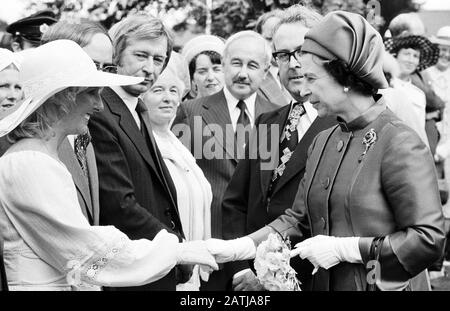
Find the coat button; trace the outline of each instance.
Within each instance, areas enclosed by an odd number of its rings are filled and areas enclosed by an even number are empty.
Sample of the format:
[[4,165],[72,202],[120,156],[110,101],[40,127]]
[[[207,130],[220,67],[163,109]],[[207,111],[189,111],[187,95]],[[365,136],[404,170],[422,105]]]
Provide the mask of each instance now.
[[330,180],[328,177],[322,181],[322,186],[323,184],[324,189],[328,189],[330,185]]
[[173,231],[176,227],[174,222],[172,220],[171,222],[171,228]]
[[167,216],[171,216],[171,213],[169,208],[166,209],[164,214]]
[[344,146],[344,142],[341,140],[340,140],[337,145],[337,151],[340,152],[341,152]]

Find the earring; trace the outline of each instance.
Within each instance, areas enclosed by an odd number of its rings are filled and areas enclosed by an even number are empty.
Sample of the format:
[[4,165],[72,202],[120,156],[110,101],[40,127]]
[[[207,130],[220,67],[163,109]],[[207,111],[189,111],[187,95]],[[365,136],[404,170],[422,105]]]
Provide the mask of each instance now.
[[349,87],[344,87],[343,90],[345,93],[348,93],[349,89]]

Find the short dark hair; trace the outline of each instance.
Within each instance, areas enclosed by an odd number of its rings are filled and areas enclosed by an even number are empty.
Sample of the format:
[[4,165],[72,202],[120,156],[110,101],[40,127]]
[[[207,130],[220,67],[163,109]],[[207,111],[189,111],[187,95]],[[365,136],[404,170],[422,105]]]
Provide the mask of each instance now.
[[196,62],[197,58],[201,55],[205,55],[208,56],[213,64],[222,64],[221,59],[221,55],[218,53],[214,51],[206,50],[208,51],[203,51],[197,55],[190,61],[189,66],[189,72],[191,80],[193,79],[193,76],[196,70]]
[[354,91],[367,96],[372,96],[378,93],[378,89],[374,87],[367,82],[363,81],[352,72],[344,61],[339,59],[335,59],[333,60],[324,62],[323,65],[325,69],[338,83],[344,87],[348,87]]

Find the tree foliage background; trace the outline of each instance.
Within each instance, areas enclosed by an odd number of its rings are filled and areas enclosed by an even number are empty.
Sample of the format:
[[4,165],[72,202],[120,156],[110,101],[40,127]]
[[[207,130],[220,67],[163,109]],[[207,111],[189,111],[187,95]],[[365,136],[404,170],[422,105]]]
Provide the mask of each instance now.
[[[211,0],[212,4],[209,8],[204,0],[76,0],[30,0],[27,15],[45,8],[50,8],[63,19],[89,18],[100,22],[107,28],[129,14],[139,11],[145,11],[164,19],[166,25],[179,32],[188,31],[195,33],[203,33],[206,29],[213,34],[226,38],[237,31],[252,28],[257,17],[263,13],[275,8],[285,8],[296,3],[310,5],[322,14],[335,10],[343,10],[358,13],[367,17],[373,8],[374,0]],[[380,10],[370,22],[383,33],[391,19],[396,15],[403,12],[418,11],[419,5],[413,0],[378,0]],[[207,19],[209,11],[211,19]]]

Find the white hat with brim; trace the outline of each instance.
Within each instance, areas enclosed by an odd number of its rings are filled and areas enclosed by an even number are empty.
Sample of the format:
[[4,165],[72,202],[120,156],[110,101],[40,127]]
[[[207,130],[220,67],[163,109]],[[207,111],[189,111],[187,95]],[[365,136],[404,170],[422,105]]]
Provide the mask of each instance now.
[[430,39],[431,42],[435,44],[442,45],[450,46],[450,26],[445,26],[441,28],[440,28],[437,33],[436,36],[432,36]]
[[38,108],[49,98],[55,94],[69,87],[98,87],[132,85],[142,83],[145,78],[126,76],[98,71],[93,61],[79,45],[70,40],[56,40],[43,45],[35,49],[26,55],[21,64],[19,74],[25,99],[10,109],[0,114],[0,137],[6,135],[14,129]]

